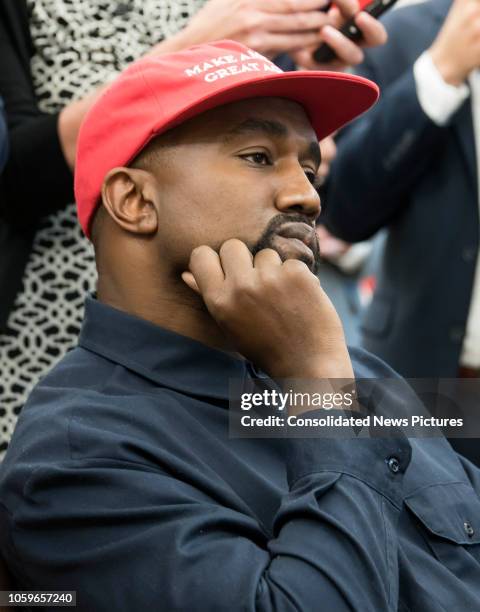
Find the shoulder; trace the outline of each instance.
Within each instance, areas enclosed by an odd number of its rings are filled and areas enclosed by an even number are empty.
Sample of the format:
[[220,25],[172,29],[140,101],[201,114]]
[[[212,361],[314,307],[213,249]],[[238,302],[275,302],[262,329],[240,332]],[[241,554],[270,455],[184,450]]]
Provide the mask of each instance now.
[[155,448],[160,441],[177,435],[182,419],[187,420],[184,408],[175,393],[166,388],[151,385],[129,370],[93,353],[77,347],[60,361],[57,365],[32,392],[19,418],[5,461],[10,466],[28,465],[30,470],[38,466],[55,465],[62,462],[90,460],[100,458],[135,462],[146,455],[145,448]]

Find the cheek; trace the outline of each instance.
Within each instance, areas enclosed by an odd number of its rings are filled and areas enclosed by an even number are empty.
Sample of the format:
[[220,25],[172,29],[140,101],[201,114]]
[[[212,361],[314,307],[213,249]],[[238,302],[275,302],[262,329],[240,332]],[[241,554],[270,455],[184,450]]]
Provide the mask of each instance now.
[[227,239],[236,238],[248,243],[256,240],[263,232],[273,213],[271,201],[266,195],[262,196],[251,182],[243,184],[237,180],[233,189],[231,182],[217,180],[215,185],[206,185],[200,202],[196,201],[197,206],[195,212],[195,236],[200,244],[207,244],[217,250]]
[[275,213],[270,194],[260,193],[258,187],[250,181],[229,180],[220,173],[210,180],[201,175],[193,176],[175,185],[175,190],[163,194],[163,221],[159,230],[162,255],[170,260],[173,265],[183,270],[187,264],[192,250],[196,247],[204,244],[218,250],[222,243],[230,238],[238,238],[248,243],[256,242]]

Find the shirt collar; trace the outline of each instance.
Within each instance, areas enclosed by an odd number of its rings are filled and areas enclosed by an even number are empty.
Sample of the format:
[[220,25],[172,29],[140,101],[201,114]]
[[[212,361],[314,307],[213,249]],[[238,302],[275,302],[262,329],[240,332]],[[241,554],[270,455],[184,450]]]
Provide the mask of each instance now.
[[197,341],[166,329],[100,302],[92,297],[87,297],[85,304],[85,315],[78,344],[82,348],[102,356],[162,386],[182,391],[193,395],[227,399],[229,395],[229,379],[244,380],[249,373],[249,364],[245,361],[234,357],[225,352],[211,348]]

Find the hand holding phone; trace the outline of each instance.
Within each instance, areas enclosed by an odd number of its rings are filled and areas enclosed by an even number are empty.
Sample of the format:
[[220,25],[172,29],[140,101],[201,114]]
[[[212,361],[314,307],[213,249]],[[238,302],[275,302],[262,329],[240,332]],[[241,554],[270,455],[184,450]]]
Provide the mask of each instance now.
[[[395,4],[398,0],[374,0],[364,8],[363,11],[377,19]],[[351,17],[338,31],[350,40],[356,42],[362,40],[362,33],[355,22],[355,17]],[[313,54],[313,59],[318,63],[327,63],[335,59],[336,59],[336,54],[327,43],[322,43]]]

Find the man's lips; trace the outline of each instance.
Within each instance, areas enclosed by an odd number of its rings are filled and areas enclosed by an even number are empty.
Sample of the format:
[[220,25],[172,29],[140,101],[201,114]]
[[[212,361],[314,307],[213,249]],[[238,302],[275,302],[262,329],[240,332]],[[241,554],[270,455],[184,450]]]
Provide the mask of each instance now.
[[282,225],[276,232],[276,242],[283,254],[289,258],[288,255],[299,256],[304,259],[308,259],[311,266],[313,266],[315,259],[315,254],[317,251],[317,242],[316,233],[313,227],[305,223],[299,222],[289,222]]
[[288,222],[282,225],[281,225],[277,232],[277,235],[291,239],[296,239],[300,241],[310,249],[314,254],[317,249],[317,239],[315,229],[310,225],[300,222]]

